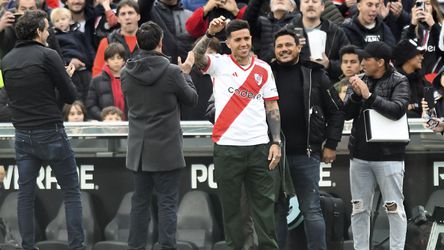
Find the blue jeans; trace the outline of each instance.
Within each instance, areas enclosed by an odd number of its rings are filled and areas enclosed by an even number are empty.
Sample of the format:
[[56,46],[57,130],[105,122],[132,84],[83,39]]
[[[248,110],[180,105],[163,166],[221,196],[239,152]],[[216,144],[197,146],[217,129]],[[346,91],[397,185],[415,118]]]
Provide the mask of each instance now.
[[289,155],[287,156],[289,167],[299,204],[299,208],[304,216],[304,226],[307,243],[307,248],[310,250],[326,250],[325,224],[320,204],[319,186],[320,174],[320,155],[314,154],[309,157],[306,155]]
[[134,172],[134,177],[135,191],[132,198],[130,217],[130,228],[128,242],[128,250],[144,250],[147,243],[148,230],[148,226],[150,219],[150,207],[153,189],[156,192],[158,205],[158,220],[159,242],[161,249],[176,249],[177,210],[178,209],[179,191],[182,169],[162,172],[141,172],[143,171]]
[[17,211],[18,217],[19,228],[22,239],[22,246],[24,250],[35,249],[34,218],[34,210],[36,181],[40,168],[44,165],[50,165],[62,190],[65,207],[69,249],[76,250],[85,249],[84,244],[84,235],[82,223],[82,208],[80,194],[79,182],[74,153],[71,148],[69,141],[64,129],[54,125],[53,129],[45,129],[23,130],[16,129],[15,134],[15,144],[16,158],[19,174],[19,186],[18,207]]
[[[407,221],[403,203],[404,198],[402,189],[403,185],[404,165],[404,161],[367,161],[354,158],[350,162],[350,184],[353,208],[351,219],[352,228],[354,243],[354,248],[358,250],[368,250],[370,246],[370,217],[372,206],[375,187],[378,185],[382,195],[389,221],[390,233],[390,250],[404,249],[407,226]],[[387,207],[394,207],[393,211],[387,210]]]

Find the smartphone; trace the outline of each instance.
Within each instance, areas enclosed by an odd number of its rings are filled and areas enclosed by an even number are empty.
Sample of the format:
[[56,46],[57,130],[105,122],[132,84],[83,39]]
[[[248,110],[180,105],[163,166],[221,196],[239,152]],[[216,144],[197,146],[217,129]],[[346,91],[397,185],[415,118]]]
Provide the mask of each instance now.
[[435,128],[439,125],[439,121],[435,119],[429,119],[427,122],[428,128],[431,129]]
[[434,92],[434,88],[430,87],[426,87],[425,89],[424,87],[424,98],[427,103],[429,109],[433,109],[435,106]]
[[424,10],[425,8],[425,2],[423,1],[416,1],[415,5],[416,7],[416,8]]
[[303,28],[297,27],[293,27],[293,32],[295,33],[299,40],[300,45],[305,45],[306,41],[304,35],[304,33]]

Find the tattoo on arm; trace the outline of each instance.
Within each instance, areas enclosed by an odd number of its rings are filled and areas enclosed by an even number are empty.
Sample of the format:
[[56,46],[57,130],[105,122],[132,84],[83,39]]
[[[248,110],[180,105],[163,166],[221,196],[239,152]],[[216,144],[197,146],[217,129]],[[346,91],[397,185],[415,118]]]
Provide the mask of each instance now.
[[201,69],[206,67],[208,63],[208,59],[206,55],[205,54],[208,47],[212,39],[207,37],[205,34],[201,39],[195,46],[193,49],[193,51],[195,55],[195,65]]
[[266,117],[270,131],[272,136],[272,140],[275,141],[279,141],[281,140],[280,136],[281,126],[280,117],[280,113],[278,108],[273,108],[275,109],[267,110],[266,113]]

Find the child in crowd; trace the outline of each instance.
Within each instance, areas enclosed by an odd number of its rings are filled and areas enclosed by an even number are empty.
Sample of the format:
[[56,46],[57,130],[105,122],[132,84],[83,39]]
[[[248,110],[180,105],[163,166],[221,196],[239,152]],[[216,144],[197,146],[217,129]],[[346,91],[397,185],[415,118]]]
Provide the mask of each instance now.
[[[122,44],[118,43],[111,43],[105,50],[104,56],[106,64],[101,74],[94,78],[91,82],[86,103],[87,109],[92,118],[99,120],[101,119],[101,112],[105,107],[114,106],[120,110],[125,112],[125,99],[121,87],[120,76],[120,72],[125,63],[125,50]],[[122,120],[125,120],[125,113]]]
[[86,109],[84,105],[81,101],[77,100],[78,101],[74,101],[74,103],[70,105],[68,104],[64,105],[62,113],[63,113],[63,117],[64,121],[71,122],[82,122],[86,121]]
[[56,8],[51,11],[50,19],[53,25],[55,34],[61,48],[64,61],[66,65],[72,63],[76,69],[72,79],[77,89],[79,99],[85,102],[88,91],[89,84],[91,80],[91,71],[92,65],[95,55],[95,51],[87,40],[84,34],[79,30],[80,24],[73,21],[72,18],[71,11],[65,8]]
[[108,122],[121,121],[123,120],[123,112],[118,108],[114,106],[109,106],[105,108],[104,108],[101,113],[102,121]]

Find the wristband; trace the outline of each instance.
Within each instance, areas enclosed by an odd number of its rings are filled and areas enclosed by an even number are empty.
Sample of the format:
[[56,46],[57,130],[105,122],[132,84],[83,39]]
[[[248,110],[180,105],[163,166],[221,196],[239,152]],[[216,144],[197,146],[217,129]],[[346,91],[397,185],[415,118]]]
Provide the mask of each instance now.
[[281,147],[281,141],[274,141],[270,143],[273,145],[279,145],[277,146]]
[[211,39],[215,37],[215,34],[210,34],[208,31],[205,33],[206,37]]

